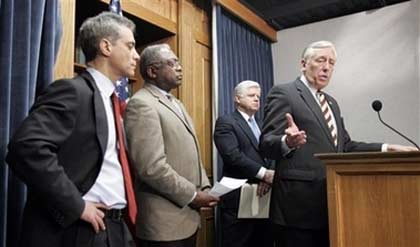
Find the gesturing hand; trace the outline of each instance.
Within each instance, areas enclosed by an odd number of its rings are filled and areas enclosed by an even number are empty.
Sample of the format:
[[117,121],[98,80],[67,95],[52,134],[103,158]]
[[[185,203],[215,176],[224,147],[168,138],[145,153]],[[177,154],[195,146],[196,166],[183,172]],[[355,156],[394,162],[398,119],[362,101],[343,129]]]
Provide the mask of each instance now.
[[305,131],[301,130],[300,130],[294,121],[292,115],[286,112],[286,116],[288,127],[285,131],[286,137],[286,143],[289,148],[298,148],[306,143],[306,139],[307,137]]
[[108,208],[107,206],[101,203],[95,203],[87,201],[85,201],[85,207],[80,218],[85,221],[91,224],[94,229],[94,230],[97,234],[100,230],[105,230],[106,228],[103,219],[105,215],[103,211],[100,209],[104,209],[107,210]]

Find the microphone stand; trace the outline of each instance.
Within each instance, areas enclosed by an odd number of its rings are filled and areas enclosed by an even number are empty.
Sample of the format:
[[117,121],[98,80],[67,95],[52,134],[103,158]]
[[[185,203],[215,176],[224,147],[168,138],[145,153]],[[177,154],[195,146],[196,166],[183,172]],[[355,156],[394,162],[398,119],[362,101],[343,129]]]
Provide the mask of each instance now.
[[378,117],[381,122],[382,123],[389,128],[400,135],[401,136],[403,137],[411,143],[419,150],[420,150],[419,146],[414,142],[404,135],[386,123],[382,120],[381,116],[379,111],[377,111]]

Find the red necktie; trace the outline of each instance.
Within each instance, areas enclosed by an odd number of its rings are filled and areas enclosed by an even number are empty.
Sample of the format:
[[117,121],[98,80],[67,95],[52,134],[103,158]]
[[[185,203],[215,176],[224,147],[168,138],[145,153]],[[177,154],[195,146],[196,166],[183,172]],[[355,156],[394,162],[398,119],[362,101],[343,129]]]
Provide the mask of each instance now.
[[117,136],[118,147],[118,154],[119,160],[121,164],[123,174],[126,193],[128,214],[129,222],[133,225],[129,227],[135,227],[137,211],[137,207],[136,202],[131,173],[125,147],[124,138],[122,128],[122,118],[121,116],[119,100],[115,93],[112,94],[112,99]]

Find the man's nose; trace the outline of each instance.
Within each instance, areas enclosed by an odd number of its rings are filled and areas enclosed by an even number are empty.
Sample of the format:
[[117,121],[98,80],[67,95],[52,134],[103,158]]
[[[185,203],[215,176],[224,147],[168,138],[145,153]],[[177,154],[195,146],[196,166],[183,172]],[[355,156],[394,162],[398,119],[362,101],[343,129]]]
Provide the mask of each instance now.
[[134,56],[134,60],[139,61],[140,60],[140,56],[136,50],[133,52],[135,53]]

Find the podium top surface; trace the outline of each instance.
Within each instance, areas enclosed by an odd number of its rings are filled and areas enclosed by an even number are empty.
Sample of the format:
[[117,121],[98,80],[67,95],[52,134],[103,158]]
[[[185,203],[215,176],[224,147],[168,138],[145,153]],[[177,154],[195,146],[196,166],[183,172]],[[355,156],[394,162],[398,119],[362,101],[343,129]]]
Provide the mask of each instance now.
[[318,153],[313,155],[320,159],[327,165],[332,163],[337,164],[360,163],[364,163],[371,160],[372,161],[383,163],[393,163],[402,161],[410,163],[411,162],[420,162],[420,151],[416,151],[412,152],[363,152],[341,153]]

